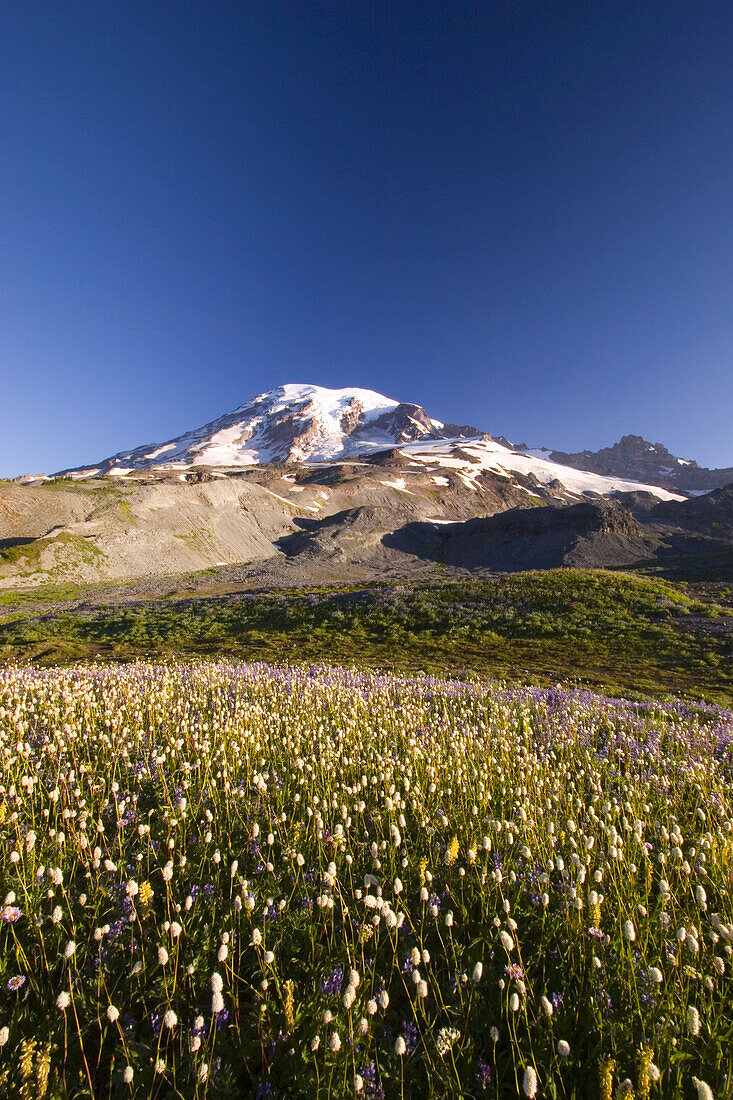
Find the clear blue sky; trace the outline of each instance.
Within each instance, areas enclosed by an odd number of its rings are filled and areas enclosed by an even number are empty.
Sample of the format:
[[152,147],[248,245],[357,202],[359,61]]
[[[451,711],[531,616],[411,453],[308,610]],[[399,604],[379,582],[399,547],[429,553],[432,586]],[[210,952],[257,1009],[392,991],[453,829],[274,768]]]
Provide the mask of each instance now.
[[363,386],[424,405],[435,417],[470,423],[521,442],[570,449],[608,445],[627,432],[640,433],[706,465],[733,465],[733,8],[728,0],[613,0],[609,3],[526,0],[291,0],[63,0],[26,0],[4,5],[0,22],[0,474],[57,469],[181,433],[284,381]]

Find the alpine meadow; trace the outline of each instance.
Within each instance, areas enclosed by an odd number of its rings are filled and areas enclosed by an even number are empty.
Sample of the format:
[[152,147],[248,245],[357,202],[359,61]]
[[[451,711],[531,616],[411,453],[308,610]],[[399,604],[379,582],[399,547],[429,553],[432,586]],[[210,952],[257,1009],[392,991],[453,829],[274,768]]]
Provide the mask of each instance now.
[[733,65],[731,0],[611,0],[607,3],[465,0],[36,0],[4,5],[0,46],[0,799],[0,1100],[733,1100]]

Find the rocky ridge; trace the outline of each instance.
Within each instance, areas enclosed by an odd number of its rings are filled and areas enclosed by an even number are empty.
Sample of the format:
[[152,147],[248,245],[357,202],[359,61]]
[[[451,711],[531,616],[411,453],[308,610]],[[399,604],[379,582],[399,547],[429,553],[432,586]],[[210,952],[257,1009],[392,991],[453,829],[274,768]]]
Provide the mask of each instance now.
[[627,435],[612,446],[593,451],[570,453],[555,450],[547,452],[549,459],[555,462],[604,476],[620,477],[655,484],[675,491],[692,492],[706,492],[733,482],[733,468],[710,469],[699,466],[697,462],[674,456],[662,443],[652,443],[637,435]]

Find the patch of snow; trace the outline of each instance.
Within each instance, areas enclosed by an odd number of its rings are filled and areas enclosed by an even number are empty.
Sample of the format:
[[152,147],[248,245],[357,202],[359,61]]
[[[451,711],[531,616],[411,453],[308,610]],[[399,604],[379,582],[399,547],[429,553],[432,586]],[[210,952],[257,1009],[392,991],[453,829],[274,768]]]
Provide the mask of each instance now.
[[267,493],[291,508],[311,510],[312,511],[319,511],[319,505],[297,505],[269,489],[264,489]]
[[416,495],[406,488],[406,483],[404,478],[398,478],[393,481],[382,481],[380,482],[383,486],[390,487],[403,492],[409,495]]
[[459,477],[468,489],[476,493],[479,489],[474,480],[465,473],[459,470],[458,475]]
[[418,430],[422,434],[427,434],[428,430],[425,426],[417,421],[412,417],[408,416],[408,418]]
[[441,476],[434,476],[429,479],[434,484],[446,486],[450,484],[449,479],[445,477]]
[[[493,440],[481,438],[473,440],[455,440],[405,444],[402,448],[403,452],[427,464],[453,468],[462,473],[465,478],[475,477],[479,470],[485,470],[500,476],[510,477],[514,474],[533,475],[545,486],[557,479],[569,492],[580,494],[590,491],[603,495],[619,492],[646,491],[663,500],[685,500],[683,496],[658,487],[621,478],[612,478],[577,470],[525,452],[514,451]],[[470,462],[452,453],[458,448],[469,456]]]
[[146,457],[151,460],[168,451],[175,449],[175,442],[171,442],[161,446],[149,453]]

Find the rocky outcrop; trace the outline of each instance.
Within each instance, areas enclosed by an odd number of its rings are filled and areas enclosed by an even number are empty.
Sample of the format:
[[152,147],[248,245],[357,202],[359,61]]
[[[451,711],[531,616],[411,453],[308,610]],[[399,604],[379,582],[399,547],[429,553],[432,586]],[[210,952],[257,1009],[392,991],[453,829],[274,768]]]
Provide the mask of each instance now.
[[353,398],[344,411],[341,417],[340,423],[341,431],[346,435],[350,435],[355,431],[358,426],[365,408],[359,398]]
[[427,438],[440,438],[437,433],[432,421],[422,407],[408,403],[400,403],[394,409],[384,413],[362,430],[366,432],[383,432],[394,440],[396,444],[409,442]]
[[506,572],[567,566],[608,567],[627,565],[652,558],[660,545],[659,537],[647,531],[624,509],[612,502],[603,501],[569,506],[514,509],[489,517],[438,527],[426,524],[409,525],[385,540],[387,545],[431,558],[446,565],[476,571]]
[[626,435],[614,445],[595,452],[589,451],[574,453],[551,451],[549,456],[552,461],[579,469],[607,476],[624,478],[662,486],[671,490],[694,491],[707,491],[724,486],[733,480],[733,468],[711,469],[700,467],[696,462],[685,460],[671,454],[664,444],[650,442],[638,435]]
[[648,512],[648,522],[656,526],[683,530],[726,542],[733,540],[733,483],[725,487],[682,502],[670,501],[657,504]]

